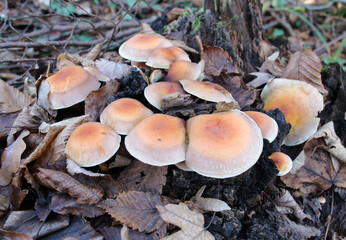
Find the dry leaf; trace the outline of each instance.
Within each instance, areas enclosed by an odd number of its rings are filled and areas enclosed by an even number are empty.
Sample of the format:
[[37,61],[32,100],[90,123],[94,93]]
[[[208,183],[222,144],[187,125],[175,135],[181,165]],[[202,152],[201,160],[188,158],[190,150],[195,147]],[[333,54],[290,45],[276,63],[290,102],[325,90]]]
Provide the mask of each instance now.
[[207,211],[213,211],[218,212],[227,210],[231,210],[227,203],[221,200],[212,198],[205,198],[201,197],[204,191],[206,186],[204,184],[204,186],[200,188],[196,194],[191,200],[192,201],[199,205],[202,210]]
[[33,240],[33,238],[25,234],[17,233],[18,232],[5,231],[7,230],[0,229],[0,239],[7,240]]
[[124,171],[122,171],[116,182],[120,187],[122,191],[133,190],[137,191],[150,192],[154,194],[162,194],[162,189],[166,182],[167,166],[159,167],[154,166],[143,163],[137,160],[131,163]]
[[164,227],[165,223],[160,217],[158,211],[154,206],[163,205],[168,203],[171,201],[166,197],[155,194],[152,194],[147,192],[129,191],[129,192],[121,192],[115,200],[111,199],[100,202],[98,206],[103,208],[106,212],[110,214],[114,220],[119,221],[127,226],[140,231],[149,233],[161,228]]
[[130,165],[133,161],[131,158],[123,156],[119,154],[116,154],[115,160],[109,164],[108,168],[110,169],[115,168],[122,167],[126,167]]
[[337,187],[341,187],[346,188],[346,163],[341,163],[338,172],[333,167],[329,153],[325,150],[326,144],[323,138],[312,138],[305,143],[302,153],[297,157],[301,157],[293,161],[293,166],[289,174],[281,177],[281,180],[290,188],[298,189],[304,193],[312,193],[325,191],[333,185]]
[[[121,234],[121,229],[118,225],[118,227],[105,227],[101,229],[97,230],[104,236],[106,240],[123,240]],[[129,239],[132,240],[159,240],[159,237],[154,234],[155,233],[148,234],[134,230],[130,229],[129,232]]]
[[93,61],[97,60],[96,59],[99,55],[105,42],[101,42],[103,43],[99,43],[94,46],[84,57]]
[[246,86],[256,88],[260,87],[262,85],[266,84],[269,80],[274,79],[274,76],[268,73],[260,72],[253,72],[248,74],[255,77],[256,78],[246,84]]
[[324,87],[322,83],[321,75],[322,65],[320,58],[316,55],[312,49],[304,49],[303,51],[299,51],[293,54],[290,59],[282,76],[282,78],[286,78],[291,79],[300,80],[310,84],[317,88],[322,95],[327,96],[328,92]]
[[0,182],[0,186],[4,186],[8,185],[11,181],[13,173],[17,172],[18,169],[20,165],[21,156],[24,151],[25,151],[26,147],[26,145],[23,139],[25,137],[29,135],[31,133],[27,130],[23,130],[15,142],[13,142],[10,146],[5,149],[1,156]]
[[7,114],[0,114],[0,141],[5,141],[9,134],[12,126],[19,113],[20,112],[15,112],[17,113]]
[[66,168],[69,174],[74,175],[78,174],[82,174],[93,177],[98,177],[105,176],[105,174],[99,173],[95,173],[86,169],[81,167],[72,160],[68,158],[66,160],[67,165]]
[[167,20],[169,23],[177,19],[177,18],[184,13],[190,12],[187,9],[179,8],[176,7],[172,9],[166,14],[167,16]]
[[172,204],[168,204],[164,206],[156,206],[159,211],[161,218],[165,221],[173,224],[181,228],[181,230],[167,237],[163,238],[165,240],[170,239],[168,240],[173,240],[177,239],[182,240],[210,240],[214,239],[211,233],[204,229],[204,219],[203,215],[196,210],[192,211],[188,208],[186,204],[180,202],[179,205]]
[[128,76],[130,73],[131,66],[127,65],[129,64],[118,63],[113,61],[109,61],[105,59],[99,59],[101,60],[96,60],[95,64],[99,71],[110,78],[112,80],[119,79],[123,77]]
[[0,79],[0,112],[3,113],[11,113],[16,112],[22,110],[25,106],[30,105],[33,101],[33,99],[28,95],[9,85],[7,83]]
[[61,69],[68,66],[73,66],[77,65],[70,60],[68,58],[66,53],[62,53],[58,55],[57,60],[56,66],[59,71]]
[[42,185],[46,187],[54,189],[61,192],[68,193],[72,197],[77,198],[77,202],[83,204],[92,204],[96,203],[100,201],[103,195],[102,191],[99,189],[93,188],[87,185],[81,183],[65,173],[59,171],[41,168],[38,168],[38,172],[34,174],[36,180]]

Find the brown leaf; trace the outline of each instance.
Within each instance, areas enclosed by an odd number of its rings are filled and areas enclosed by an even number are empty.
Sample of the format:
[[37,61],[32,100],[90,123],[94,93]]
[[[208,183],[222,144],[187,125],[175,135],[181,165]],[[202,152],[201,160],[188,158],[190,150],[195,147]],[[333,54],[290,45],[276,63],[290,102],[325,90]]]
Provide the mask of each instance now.
[[205,198],[201,197],[204,191],[206,186],[205,185],[201,187],[196,194],[191,200],[192,201],[197,204],[199,205],[200,209],[204,210],[205,211],[211,211],[218,212],[227,210],[231,210],[231,209],[227,203],[219,199],[211,198]]
[[64,193],[68,193],[72,197],[77,198],[77,202],[83,204],[92,204],[96,203],[100,201],[103,195],[102,191],[100,190],[81,183],[65,173],[59,171],[41,168],[39,168],[37,173],[35,173],[35,179],[42,185],[46,187],[51,188]]
[[17,233],[18,232],[5,231],[7,230],[0,229],[0,239],[7,240],[33,240],[33,238],[25,234]]
[[69,66],[73,66],[77,65],[70,60],[68,58],[66,54],[67,53],[62,53],[58,55],[57,60],[56,66],[58,70],[59,70],[65,67]]
[[179,8],[176,7],[172,9],[166,14],[167,16],[167,20],[169,23],[175,20],[182,14],[186,12],[188,12],[188,10],[187,9]]
[[303,51],[299,51],[293,54],[290,59],[282,76],[282,78],[286,78],[291,79],[300,80],[310,84],[317,88],[322,95],[327,96],[328,92],[324,87],[322,83],[321,75],[322,65],[320,58],[316,55],[312,49],[304,49]]
[[0,79],[0,112],[3,113],[11,113],[16,112],[21,110],[26,106],[32,103],[34,101],[31,97],[15,88],[7,84],[7,83]]
[[258,69],[262,72],[268,72],[276,77],[280,77],[282,76],[285,69],[285,67],[276,60],[271,61],[271,60],[266,59],[262,64],[260,68]]
[[15,112],[17,113],[5,114],[0,114],[0,141],[5,141],[8,136],[10,132],[12,126],[19,113],[20,112]]
[[75,198],[71,198],[71,197],[65,194],[55,194],[51,199],[49,206],[50,209],[55,212],[62,215],[67,215],[69,214],[91,218],[99,216],[103,214],[104,214],[104,212],[102,208],[97,207],[97,204],[87,204],[89,203],[82,204],[77,202]]
[[104,59],[100,59],[95,62],[95,64],[98,70],[102,73],[107,76],[111,79],[113,80],[122,78],[123,77],[128,76],[130,73],[131,66],[130,66],[127,64],[120,63],[112,61],[109,61]]
[[107,105],[107,99],[116,94],[118,91],[120,87],[120,83],[116,81],[108,81],[105,86],[102,87],[96,91],[91,92],[88,96],[85,101],[85,114],[87,115],[91,115],[95,120],[98,119],[101,113]]
[[142,232],[144,231],[148,233],[152,232],[160,228],[164,227],[165,223],[160,217],[158,211],[155,206],[162,205],[169,203],[171,201],[167,198],[156,194],[152,194],[147,192],[130,191],[126,192],[123,192],[118,195],[117,199],[113,200],[114,199],[105,200],[98,205],[107,211],[106,212],[110,214],[114,220],[119,221],[127,226],[139,231]]
[[281,177],[281,180],[288,186],[295,189],[298,189],[304,193],[312,193],[324,191],[328,189],[333,185],[340,187],[346,188],[346,168],[345,163],[341,163],[338,172],[333,167],[332,162],[329,154],[327,150],[325,150],[326,144],[323,138],[313,138],[306,142],[303,149],[304,149],[302,161],[296,160],[293,162],[293,166],[291,172],[286,175]]
[[185,203],[179,203],[179,205],[172,204],[168,204],[164,206],[156,206],[160,213],[160,215],[165,222],[171,223],[181,228],[181,230],[167,237],[163,238],[165,240],[169,239],[170,240],[178,239],[187,240],[192,240],[196,239],[203,240],[210,240],[215,239],[211,233],[204,229],[204,218],[202,214],[195,210],[191,211]]
[[141,162],[137,160],[132,162],[124,171],[122,171],[116,182],[120,187],[120,191],[133,190],[138,191],[149,192],[153,194],[162,194],[162,189],[166,182],[167,166],[162,167],[152,166]]
[[[99,230],[105,238],[107,240],[123,240],[120,233],[122,228],[120,227],[106,227]],[[135,231],[137,230],[132,230],[130,229],[128,234],[130,240],[159,240],[159,237],[153,234],[148,234],[141,232]]]
[[95,61],[95,60],[99,55],[105,42],[101,42],[103,43],[99,43],[94,46],[84,57],[91,60]]
[[23,139],[24,137],[28,136],[30,132],[27,130],[23,130],[25,131],[22,131],[18,138],[8,147],[4,151],[1,156],[0,182],[0,186],[4,186],[8,185],[11,181],[13,173],[17,172],[18,169],[20,165],[21,156],[24,151],[25,151],[26,147],[26,145]]

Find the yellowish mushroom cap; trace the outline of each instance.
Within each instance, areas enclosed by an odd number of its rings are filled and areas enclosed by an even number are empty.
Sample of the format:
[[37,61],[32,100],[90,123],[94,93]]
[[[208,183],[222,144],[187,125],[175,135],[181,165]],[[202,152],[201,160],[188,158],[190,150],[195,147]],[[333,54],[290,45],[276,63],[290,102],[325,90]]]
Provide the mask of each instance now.
[[202,175],[217,178],[226,178],[236,176],[246,171],[256,163],[262,151],[263,141],[261,132],[256,123],[248,116],[244,113],[238,110],[232,110],[228,112],[204,115],[199,115],[188,120],[187,125],[188,143],[185,164],[192,170]]
[[190,62],[192,62],[191,61],[188,55],[184,50],[180,48],[175,46],[170,46],[172,47],[160,48],[152,52],[149,57],[145,65],[155,68],[165,69],[169,69],[171,64],[176,61],[180,60],[184,60]]
[[101,123],[95,122],[88,122],[79,126],[73,131],[68,140],[66,145],[65,152],[70,158],[80,166],[84,167],[88,167],[95,166],[107,161],[109,159],[116,153],[120,145],[120,136],[113,130],[109,127]]
[[310,138],[317,130],[320,119],[317,117],[319,112],[323,110],[323,97],[315,87],[302,81],[277,78],[279,79],[274,79],[268,82],[261,93],[261,97],[264,102],[264,106],[263,109],[267,111],[279,108],[283,113],[287,123],[291,123],[291,128],[289,133],[284,139],[283,144],[290,146],[301,144]]
[[113,102],[106,107],[103,111],[100,116],[100,122],[109,126],[119,134],[126,135],[141,121],[146,118],[152,115],[154,113],[142,104],[142,103],[135,99],[127,98],[122,98]]
[[203,76],[204,68],[204,61],[201,61],[199,64],[183,60],[179,60],[172,63],[165,78],[165,81],[172,82],[179,82],[179,80],[186,79],[196,80]]
[[125,138],[125,147],[132,156],[145,163],[156,166],[162,166],[179,163],[185,160],[186,140],[186,136],[185,121],[179,118],[161,114],[155,114],[140,122]]
[[291,169],[293,164],[291,158],[287,155],[283,153],[279,152],[273,152],[268,158],[273,160],[274,164],[275,164],[279,171],[278,176],[282,176],[288,174]]
[[90,74],[84,69],[78,66],[68,66],[63,68],[53,75],[47,78],[46,81],[49,85],[50,91],[48,97],[48,99],[54,109],[61,109],[69,107],[85,100],[89,93],[96,90],[100,87],[100,83],[95,77]]
[[276,137],[278,133],[278,125],[276,121],[272,118],[266,114],[260,112],[254,111],[245,111],[246,114],[254,120],[260,129],[262,134],[263,138],[268,140],[270,143],[275,140]]
[[137,34],[122,44],[119,49],[119,55],[126,59],[128,59],[132,61],[141,62],[146,62],[150,54],[155,50],[159,48],[169,47],[174,45],[168,40],[157,36],[145,34]]

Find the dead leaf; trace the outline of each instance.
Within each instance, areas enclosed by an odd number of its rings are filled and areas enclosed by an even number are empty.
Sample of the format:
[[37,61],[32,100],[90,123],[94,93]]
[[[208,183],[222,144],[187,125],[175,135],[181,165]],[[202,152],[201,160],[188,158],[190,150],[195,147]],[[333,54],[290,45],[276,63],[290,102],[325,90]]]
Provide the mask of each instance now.
[[105,59],[99,59],[101,60],[96,60],[95,64],[99,71],[110,78],[112,80],[119,79],[123,77],[128,76],[130,73],[131,66],[127,65],[129,64],[118,63],[113,61],[109,61]]
[[20,112],[15,112],[17,113],[7,114],[0,114],[0,141],[5,141],[9,134],[12,126],[19,113]]
[[66,53],[62,53],[58,55],[57,60],[56,66],[58,70],[59,70],[65,67],[70,66],[75,66],[77,65],[70,60],[68,58]]
[[145,232],[149,233],[161,228],[164,227],[165,223],[160,217],[158,211],[155,206],[163,205],[172,201],[169,198],[155,194],[152,194],[148,192],[130,191],[120,193],[115,200],[111,199],[100,202],[98,206],[102,207],[105,211],[111,215],[114,220],[119,221],[127,226],[132,228],[141,232],[145,231]]
[[0,195],[0,218],[2,217],[4,213],[6,213],[10,205],[9,199],[5,196],[1,194]]
[[131,158],[123,156],[124,155],[116,154],[115,160],[109,164],[108,168],[110,169],[115,168],[122,167],[126,167],[130,165],[133,161]]
[[8,185],[11,181],[13,173],[17,172],[18,169],[20,165],[21,156],[24,151],[25,151],[26,147],[26,145],[23,139],[25,137],[29,135],[31,133],[27,130],[23,130],[16,140],[10,146],[5,149],[1,156],[0,182],[0,186],[4,186]]
[[204,229],[204,219],[203,215],[196,210],[192,211],[188,208],[186,204],[180,202],[179,205],[172,204],[168,204],[164,206],[156,206],[159,211],[160,215],[165,222],[171,223],[181,228],[181,230],[162,239],[165,240],[173,240],[177,239],[184,240],[192,240],[196,239],[203,240],[209,240],[215,239],[211,233]]
[[42,185],[46,187],[54,189],[60,192],[67,193],[72,197],[77,198],[77,202],[83,204],[93,204],[99,202],[103,196],[103,192],[99,189],[93,188],[87,185],[81,183],[65,173],[59,171],[48,169],[38,168],[38,172],[34,174],[35,179]]
[[177,19],[182,14],[186,12],[190,12],[187,9],[179,8],[176,7],[172,9],[166,14],[167,16],[167,20],[169,23]]
[[105,86],[103,86],[99,89],[96,91],[91,92],[87,97],[85,101],[85,114],[91,115],[95,120],[99,118],[102,112],[107,105],[107,101],[109,98],[117,93],[120,87],[120,83],[116,81],[108,81]]
[[282,76],[284,71],[285,71],[285,67],[277,61],[271,61],[267,59],[262,63],[262,64],[260,68],[258,69],[262,72],[268,72],[276,77],[280,77]]
[[325,150],[326,144],[323,138],[312,138],[304,144],[303,152],[300,155],[300,159],[294,160],[292,169],[289,174],[281,177],[281,180],[289,187],[296,189],[298,189],[304,193],[314,193],[324,191],[328,189],[333,185],[337,187],[341,187],[346,188],[346,168],[345,163],[341,163],[338,172],[333,167],[332,162],[330,157],[328,151]]
[[321,75],[322,65],[320,58],[316,55],[312,49],[304,49],[303,51],[299,51],[293,54],[290,59],[282,76],[282,78],[286,78],[291,79],[300,80],[310,84],[318,89],[321,94],[325,96],[329,93],[324,87],[322,83]]
[[0,229],[0,239],[7,240],[33,240],[33,238],[25,234],[17,233],[18,232],[5,231],[7,230]]
[[269,80],[274,79],[274,76],[268,73],[260,72],[251,72],[253,73],[249,73],[249,75],[256,77],[251,81],[246,84],[246,86],[250,87],[257,88],[267,83]]
[[94,46],[84,57],[93,61],[97,60],[96,59],[99,55],[105,42],[101,42],[103,43],[99,43]]
[[[99,229],[99,230],[106,240],[123,240],[121,236],[121,227],[105,227],[101,229]],[[159,237],[154,234],[155,233],[148,234],[134,230],[130,229],[129,232],[129,239],[132,240],[159,240]]]
[[33,101],[33,99],[28,95],[9,85],[7,83],[0,79],[0,112],[3,113],[11,113],[16,112],[22,110],[25,106],[30,105]]
[[74,175],[78,174],[82,174],[93,177],[98,177],[103,176],[106,174],[99,173],[95,173],[86,169],[81,167],[72,160],[68,158],[66,160],[67,165],[66,168],[69,174]]
[[137,191],[149,192],[153,194],[162,194],[163,187],[166,183],[167,166],[162,167],[158,167],[146,164],[141,162],[142,161],[135,160],[123,171],[122,171],[120,175],[116,181],[122,191],[134,190]]
[[206,186],[204,184],[204,186],[200,188],[196,194],[191,200],[192,201],[200,206],[201,209],[205,211],[213,211],[218,212],[222,211],[231,210],[227,203],[221,200],[212,198],[205,198],[201,197],[204,191]]
[[11,231],[15,231],[19,233],[26,234],[32,237],[37,237],[35,236],[41,237],[48,234],[56,231],[66,227],[69,225],[69,216],[63,216],[59,215],[53,218],[47,219],[42,226],[42,221],[40,221],[36,215],[34,210],[28,210],[26,211],[14,211],[10,214],[5,223],[4,229]]

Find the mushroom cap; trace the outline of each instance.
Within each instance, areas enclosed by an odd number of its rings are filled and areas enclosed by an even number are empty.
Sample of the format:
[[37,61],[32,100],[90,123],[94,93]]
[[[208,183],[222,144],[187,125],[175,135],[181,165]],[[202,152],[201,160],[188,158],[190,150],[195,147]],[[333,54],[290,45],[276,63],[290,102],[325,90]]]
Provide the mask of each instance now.
[[171,64],[176,61],[181,60],[183,60],[191,62],[191,61],[188,55],[184,50],[180,48],[175,46],[170,46],[172,47],[161,48],[157,49],[151,53],[145,65],[155,68],[165,69],[169,69]]
[[310,138],[316,131],[320,120],[317,116],[319,112],[323,110],[323,97],[316,88],[309,84],[301,81],[280,78],[274,79],[268,82],[261,93],[261,97],[264,102],[264,106],[263,109],[267,111],[279,108],[283,113],[287,123],[291,123],[291,129],[284,139],[283,144],[290,146],[301,144]]
[[206,100],[212,102],[219,102],[223,101],[228,102],[235,102],[235,101],[231,94],[224,88],[216,83],[204,82],[193,80],[188,79],[184,79],[179,81],[182,85],[185,91],[192,95],[197,96],[198,98]]
[[186,79],[196,80],[202,75],[203,75],[204,68],[204,64],[198,64],[196,63],[183,60],[179,60],[172,63],[165,78],[165,81],[172,82],[179,82],[179,80]]
[[238,175],[246,171],[256,163],[262,151],[263,145],[263,141],[261,132],[256,123],[248,116],[244,113],[238,110],[231,110],[231,111],[213,114],[199,115],[188,120],[187,125],[188,143],[185,163],[191,169],[202,175],[217,178],[226,178]]
[[293,164],[291,158],[287,155],[281,152],[275,152],[268,156],[269,159],[272,159],[277,168],[278,168],[279,172],[277,175],[278,176],[282,176],[288,173],[291,169]]
[[85,167],[89,167],[97,165],[107,161],[109,159],[116,153],[120,145],[120,136],[113,130],[109,127],[101,123],[97,122],[87,122],[79,126],[73,131],[68,140],[66,145],[65,152],[70,158],[80,166]]
[[147,86],[144,91],[144,95],[148,102],[156,108],[160,110],[162,110],[162,97],[178,92],[179,93],[185,93],[184,89],[183,89],[179,83],[171,82],[158,82]]
[[246,114],[254,120],[260,129],[262,134],[263,138],[268,140],[270,143],[274,141],[278,133],[278,125],[276,121],[272,118],[266,114],[261,112],[253,111],[245,111]]
[[179,118],[161,114],[155,114],[140,122],[125,138],[125,147],[132,156],[145,163],[156,166],[163,166],[177,163],[185,160],[186,140],[186,136],[185,121]]
[[126,41],[121,45],[119,49],[119,53],[123,58],[138,62],[146,62],[150,54],[155,50],[159,48],[169,47],[174,45],[168,40],[157,36],[145,34],[137,34]]
[[127,98],[121,98],[109,104],[102,112],[100,116],[100,122],[107,125],[117,132],[118,134],[127,135],[139,122],[153,114],[153,112],[142,104],[142,103],[135,99]]
[[54,109],[61,109],[69,107],[85,100],[89,93],[98,89],[101,83],[93,76],[80,66],[68,66],[61,69],[56,73],[45,80],[49,83],[50,90],[48,99]]

